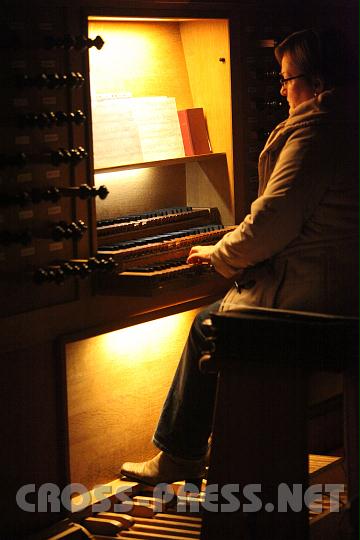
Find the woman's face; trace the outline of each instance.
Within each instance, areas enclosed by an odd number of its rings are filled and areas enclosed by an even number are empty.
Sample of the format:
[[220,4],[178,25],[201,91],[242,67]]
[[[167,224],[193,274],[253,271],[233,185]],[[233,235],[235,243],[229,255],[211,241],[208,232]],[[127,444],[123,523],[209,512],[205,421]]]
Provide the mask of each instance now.
[[[281,95],[286,97],[290,107],[290,112],[296,107],[302,103],[310,99],[314,96],[314,88],[305,77],[302,76],[288,81],[283,84],[280,91]],[[281,62],[281,75],[284,80],[291,77],[296,77],[302,74],[300,70],[292,61],[290,56],[285,52]]]

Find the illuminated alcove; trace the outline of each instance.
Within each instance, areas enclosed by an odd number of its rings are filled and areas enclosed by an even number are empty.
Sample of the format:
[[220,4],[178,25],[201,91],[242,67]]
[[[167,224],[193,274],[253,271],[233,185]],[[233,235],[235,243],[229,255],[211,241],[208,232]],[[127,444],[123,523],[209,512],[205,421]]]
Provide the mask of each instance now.
[[[176,110],[197,107],[203,108],[213,153],[206,158],[186,157],[133,164],[119,163],[114,160],[113,167],[97,169],[95,152],[95,185],[105,184],[111,185],[110,193],[106,201],[96,201],[98,220],[115,216],[114,207],[118,216],[178,205],[218,207],[224,224],[232,224],[234,220],[232,124],[230,47],[229,42],[229,21],[225,19],[161,19],[91,16],[89,20],[89,37],[101,35],[105,43],[100,51],[89,50],[91,100],[93,104],[96,95],[118,95],[136,98],[164,96],[176,99]],[[118,172],[120,181],[113,183],[114,170]],[[122,188],[124,182],[128,184],[126,191]],[[135,197],[144,191],[148,195]]]
[[71,482],[79,482],[90,490],[95,484],[111,481],[116,477],[124,460],[146,460],[156,454],[156,448],[152,444],[151,439],[165,398],[174,374],[196,310],[190,310],[120,329],[116,331],[89,338],[68,343],[66,347],[66,368],[70,476]]

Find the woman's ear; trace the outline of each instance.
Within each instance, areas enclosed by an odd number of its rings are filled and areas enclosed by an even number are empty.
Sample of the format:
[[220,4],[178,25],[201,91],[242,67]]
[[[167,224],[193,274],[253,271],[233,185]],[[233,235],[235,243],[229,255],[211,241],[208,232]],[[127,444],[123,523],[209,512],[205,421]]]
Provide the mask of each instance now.
[[321,78],[317,77],[318,78],[314,78],[313,82],[314,96],[316,96],[322,92],[324,92],[323,91],[325,87],[323,80]]

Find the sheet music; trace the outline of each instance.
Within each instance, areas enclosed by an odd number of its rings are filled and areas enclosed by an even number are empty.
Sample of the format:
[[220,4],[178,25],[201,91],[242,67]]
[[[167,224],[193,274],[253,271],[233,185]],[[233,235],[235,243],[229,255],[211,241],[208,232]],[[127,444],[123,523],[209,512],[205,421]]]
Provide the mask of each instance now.
[[177,112],[175,98],[161,96],[138,98],[126,97],[116,94],[100,94],[92,101],[93,122],[94,162],[95,169],[105,168],[141,162],[181,157],[185,155]]
[[176,106],[175,98],[167,97],[150,97],[146,98],[134,98],[134,104],[133,111],[139,130],[143,157],[143,161],[149,161],[182,157],[185,155],[182,138]]
[[94,163],[95,169],[104,168],[142,161],[142,154],[140,138],[138,127],[133,112],[132,99],[111,94],[102,94],[96,96],[92,103],[93,131]]

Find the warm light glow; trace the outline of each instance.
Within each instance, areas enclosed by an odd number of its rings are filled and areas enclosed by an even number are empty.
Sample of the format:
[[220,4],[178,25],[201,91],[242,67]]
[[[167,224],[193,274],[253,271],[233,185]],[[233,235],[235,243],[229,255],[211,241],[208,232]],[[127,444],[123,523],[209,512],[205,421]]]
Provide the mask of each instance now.
[[91,489],[95,483],[108,482],[116,477],[121,463],[130,459],[138,460],[149,459],[154,453],[151,438],[186,341],[191,323],[198,310],[192,310],[134,325],[105,334],[68,343],[66,349],[67,406],[69,433],[70,463],[70,477],[72,482],[79,482]]
[[[153,46],[152,42],[147,34],[143,34],[139,32],[134,32],[133,29],[123,25],[121,32],[116,28],[111,27],[101,31],[105,44],[100,54],[96,54],[96,51],[90,50],[90,73],[97,72],[100,68],[103,73],[107,72],[108,76],[112,76],[116,73],[122,77],[118,79],[124,85],[118,88],[117,92],[127,92],[127,74],[131,73],[132,78],[140,76],[141,73],[149,63]],[[91,89],[92,93],[97,92],[97,83],[102,81],[98,81],[91,79],[92,87]],[[90,36],[96,38],[97,30],[92,31],[90,24],[89,32]]]
[[[88,19],[89,22],[181,22],[198,21],[203,19],[191,18],[166,17],[126,17],[104,16],[89,16]],[[212,20],[211,18],[206,20]]]
[[135,21],[123,19],[113,21],[105,20],[89,21],[89,36],[94,39],[98,34],[104,39],[104,45],[100,51],[93,48],[89,50],[91,94],[93,99],[98,94],[114,93],[130,97],[159,96],[175,97],[178,108],[185,108],[193,105],[186,71],[185,60],[182,47],[179,25],[177,21],[148,21],[144,19]]
[[194,315],[192,311],[178,314],[142,323],[113,332],[101,336],[103,355],[110,361],[119,361],[120,356],[123,363],[134,365],[145,365],[155,357],[159,355],[161,350],[168,347],[174,340],[174,334],[181,333],[181,328],[187,328]]
[[121,170],[110,172],[99,173],[95,173],[95,185],[100,185],[105,183],[110,185],[114,183],[117,184],[123,179],[126,180],[130,178],[135,178],[140,180],[142,178],[146,178],[148,169],[128,169],[121,171]]

